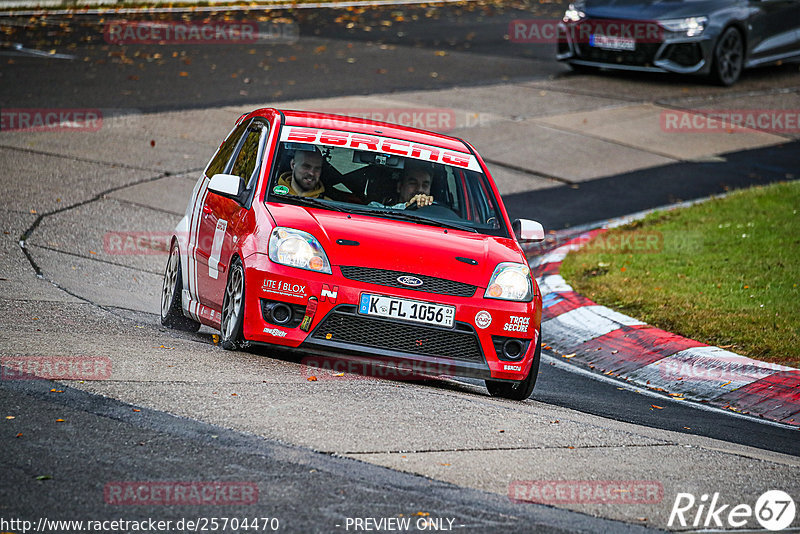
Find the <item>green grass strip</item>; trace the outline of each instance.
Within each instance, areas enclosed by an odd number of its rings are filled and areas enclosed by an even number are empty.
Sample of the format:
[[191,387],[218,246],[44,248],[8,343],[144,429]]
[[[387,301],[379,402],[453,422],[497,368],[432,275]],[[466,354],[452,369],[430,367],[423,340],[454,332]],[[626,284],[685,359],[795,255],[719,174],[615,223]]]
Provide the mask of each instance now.
[[747,189],[690,207],[652,214],[642,220],[600,235],[581,250],[568,254],[560,273],[574,289],[594,301],[668,331],[760,360],[800,367],[800,204],[800,181]]

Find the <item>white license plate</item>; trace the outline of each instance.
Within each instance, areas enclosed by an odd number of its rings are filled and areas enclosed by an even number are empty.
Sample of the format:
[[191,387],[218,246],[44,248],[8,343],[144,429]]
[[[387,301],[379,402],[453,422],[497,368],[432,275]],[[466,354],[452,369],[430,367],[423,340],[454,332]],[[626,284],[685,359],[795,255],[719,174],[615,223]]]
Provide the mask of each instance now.
[[362,293],[360,299],[358,310],[359,314],[376,316],[423,323],[451,328],[454,324],[455,307],[424,302],[364,293]]
[[616,50],[635,51],[635,40],[631,38],[627,38],[611,36],[607,36],[602,34],[593,34],[590,38],[590,46],[612,50]]

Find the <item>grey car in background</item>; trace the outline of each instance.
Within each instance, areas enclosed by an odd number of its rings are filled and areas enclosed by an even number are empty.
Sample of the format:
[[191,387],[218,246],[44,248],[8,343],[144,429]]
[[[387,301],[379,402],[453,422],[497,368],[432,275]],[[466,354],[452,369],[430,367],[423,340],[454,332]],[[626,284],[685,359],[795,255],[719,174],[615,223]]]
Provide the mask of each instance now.
[[569,5],[559,25],[557,59],[568,63],[576,70],[590,70],[600,68],[705,75],[728,87],[736,82],[745,68],[800,58],[800,0],[579,0]]

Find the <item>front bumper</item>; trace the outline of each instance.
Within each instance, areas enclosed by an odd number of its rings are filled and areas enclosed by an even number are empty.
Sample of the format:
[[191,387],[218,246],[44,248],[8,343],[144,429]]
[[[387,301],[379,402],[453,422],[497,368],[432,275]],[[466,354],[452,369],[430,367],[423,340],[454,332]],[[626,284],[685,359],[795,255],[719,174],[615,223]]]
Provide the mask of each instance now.
[[[484,288],[475,287],[470,296],[458,296],[417,291],[345,278],[340,267],[334,266],[332,276],[274,264],[264,255],[257,254],[245,260],[245,297],[244,336],[249,342],[298,349],[309,354],[366,358],[393,366],[413,362],[412,368],[423,374],[459,376],[505,380],[520,380],[526,377],[532,365],[541,317],[541,297],[537,295],[530,303],[502,301],[482,298]],[[357,307],[363,292],[400,298],[456,306],[455,323],[452,328],[359,314]],[[507,342],[518,348],[520,354],[511,360],[503,346]],[[316,305],[313,317],[304,323],[299,314],[309,315]],[[286,306],[272,316],[275,302]],[[479,314],[484,319],[478,327],[475,320]],[[287,308],[292,310],[287,320],[284,313]],[[486,313],[492,318],[489,324],[485,323]]]
[[611,69],[652,72],[669,72],[683,74],[707,74],[710,70],[713,47],[713,42],[706,32],[696,37],[687,37],[683,34],[663,31],[657,39],[647,39],[642,42],[637,42],[634,50],[612,50],[591,45],[587,36],[591,35],[591,26],[595,21],[590,18],[576,23],[559,23],[556,59],[572,64]]

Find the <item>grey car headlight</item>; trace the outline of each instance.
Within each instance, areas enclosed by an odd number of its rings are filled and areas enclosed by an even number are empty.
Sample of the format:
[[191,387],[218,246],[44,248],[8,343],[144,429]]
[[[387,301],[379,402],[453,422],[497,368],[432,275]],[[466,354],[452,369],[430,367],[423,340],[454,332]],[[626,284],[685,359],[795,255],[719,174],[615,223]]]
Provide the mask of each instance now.
[[527,302],[532,299],[532,283],[530,270],[527,265],[510,262],[502,262],[497,265],[491,277],[483,298]]
[[702,34],[708,22],[708,17],[688,17],[690,18],[663,20],[659,21],[659,24],[665,29],[671,32],[682,33],[689,37],[697,36]]
[[283,227],[277,227],[272,230],[269,241],[269,257],[273,262],[284,265],[328,274],[332,273],[330,264],[324,250],[316,238],[307,232],[295,229]]

